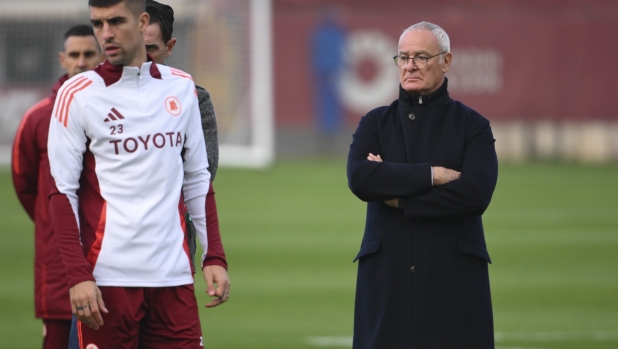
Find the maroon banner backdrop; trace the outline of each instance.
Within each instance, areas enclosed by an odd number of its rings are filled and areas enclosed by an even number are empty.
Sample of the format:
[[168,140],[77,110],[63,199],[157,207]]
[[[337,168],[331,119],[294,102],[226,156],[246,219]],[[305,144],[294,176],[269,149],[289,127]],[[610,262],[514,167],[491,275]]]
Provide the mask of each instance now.
[[618,2],[597,0],[575,1],[544,0],[534,1],[444,1],[346,0],[333,1],[274,0],[275,102],[277,125],[285,127],[311,127],[316,124],[316,99],[322,85],[316,78],[313,38],[327,12],[344,31],[343,64],[337,80],[337,90],[344,109],[345,123],[355,125],[360,117],[373,108],[389,103],[397,97],[398,82],[397,69],[390,58],[396,54],[398,39],[403,30],[414,23],[425,20],[440,25],[450,35],[453,57],[452,69],[447,73],[452,97],[463,102],[491,120],[576,120],[618,120],[618,103],[616,83],[618,67],[614,60],[618,57]]

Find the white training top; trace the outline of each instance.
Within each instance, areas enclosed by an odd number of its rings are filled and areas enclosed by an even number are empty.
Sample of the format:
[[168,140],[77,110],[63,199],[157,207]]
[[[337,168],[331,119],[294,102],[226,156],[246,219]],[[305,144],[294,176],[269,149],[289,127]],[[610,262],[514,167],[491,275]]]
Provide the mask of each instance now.
[[[59,192],[68,196],[84,244],[86,233],[95,241],[85,256],[94,268],[93,274],[99,286],[154,287],[176,286],[194,283],[185,238],[184,219],[179,211],[182,190],[185,201],[204,251],[207,251],[206,220],[205,208],[210,176],[195,86],[189,74],[149,61],[139,67],[115,67],[106,62],[95,70],[80,74],[65,82],[58,94],[52,115],[48,144],[51,172]],[[86,185],[100,194],[102,205],[91,207],[77,190]],[[80,225],[78,211],[97,228],[95,232],[85,232],[84,224]]]

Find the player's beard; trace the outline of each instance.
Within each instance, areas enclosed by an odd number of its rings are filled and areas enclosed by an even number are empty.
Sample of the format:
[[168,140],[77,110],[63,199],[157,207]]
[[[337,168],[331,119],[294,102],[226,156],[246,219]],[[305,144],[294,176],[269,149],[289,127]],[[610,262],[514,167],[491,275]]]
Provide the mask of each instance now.
[[139,52],[139,48],[135,47],[129,51],[122,46],[118,46],[119,48],[119,54],[112,57],[107,57],[107,59],[112,65],[121,66],[125,66],[131,63]]

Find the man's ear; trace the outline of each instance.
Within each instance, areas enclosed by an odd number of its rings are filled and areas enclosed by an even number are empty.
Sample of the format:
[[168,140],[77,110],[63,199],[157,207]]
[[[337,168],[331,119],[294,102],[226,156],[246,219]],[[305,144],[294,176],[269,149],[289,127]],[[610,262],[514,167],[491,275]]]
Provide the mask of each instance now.
[[59,62],[61,66],[61,67],[65,68],[64,65],[64,63],[66,56],[64,52],[59,52],[58,56],[59,58]]
[[442,68],[442,72],[445,73],[448,71],[452,62],[452,55],[449,51],[449,53],[444,54],[444,63]]
[[172,38],[166,43],[166,47],[165,58],[169,58],[169,57],[172,53],[174,47],[177,41],[177,39],[176,38]]
[[149,24],[150,18],[149,14],[147,12],[143,12],[138,18],[138,22],[140,27],[140,32],[143,34],[146,30]]

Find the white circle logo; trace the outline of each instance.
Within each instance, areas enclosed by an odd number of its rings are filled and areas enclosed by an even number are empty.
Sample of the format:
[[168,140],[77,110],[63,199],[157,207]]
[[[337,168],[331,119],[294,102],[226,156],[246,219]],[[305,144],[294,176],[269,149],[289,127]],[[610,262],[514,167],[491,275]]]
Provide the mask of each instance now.
[[92,344],[88,344],[86,347],[86,349],[98,349],[98,345],[97,347],[96,345],[91,343]]
[[[391,57],[397,52],[397,43],[390,37],[380,31],[372,30],[359,30],[351,33],[347,39],[346,48],[346,56],[349,60],[349,64],[345,68],[341,77],[339,89],[343,104],[350,110],[360,114],[364,114],[376,107],[389,104],[398,96],[398,70]],[[370,74],[362,74],[368,70]]]
[[176,97],[168,97],[165,101],[165,106],[167,111],[173,116],[177,116],[181,114],[182,108],[180,102]]

